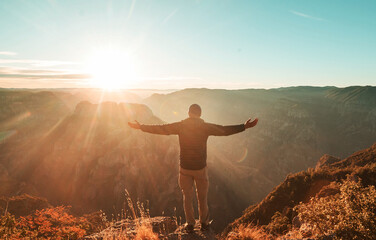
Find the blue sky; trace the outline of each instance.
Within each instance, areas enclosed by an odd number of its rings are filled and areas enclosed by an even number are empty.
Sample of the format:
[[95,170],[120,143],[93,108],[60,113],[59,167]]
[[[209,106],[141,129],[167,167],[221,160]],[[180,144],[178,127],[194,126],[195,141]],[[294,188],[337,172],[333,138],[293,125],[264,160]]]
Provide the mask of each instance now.
[[[270,88],[302,85],[325,86],[376,85],[376,1],[299,0],[273,1],[264,0],[224,1],[156,1],[146,0],[132,1],[36,0],[32,1],[2,0],[0,4],[0,87],[92,87],[92,79],[96,74],[101,76],[108,71],[133,73],[120,75],[118,81],[125,83],[117,87],[142,88],[175,88],[198,87],[221,88]],[[107,54],[102,62],[101,74],[98,74],[98,63],[94,70],[87,67],[97,53],[108,51],[121,53],[119,58]],[[121,56],[126,55],[126,61]]]

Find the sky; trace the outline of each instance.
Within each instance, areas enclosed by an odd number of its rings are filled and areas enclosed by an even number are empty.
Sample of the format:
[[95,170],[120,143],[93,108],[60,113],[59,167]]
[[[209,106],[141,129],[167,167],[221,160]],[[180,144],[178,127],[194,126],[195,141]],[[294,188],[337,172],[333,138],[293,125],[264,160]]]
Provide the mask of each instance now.
[[291,86],[331,86],[344,87],[354,85],[376,85],[376,1],[304,0],[238,0],[234,1],[188,0],[115,0],[109,1],[79,0],[0,0],[0,88],[68,88],[85,87],[157,89],[210,88],[240,89],[245,88],[273,88]]

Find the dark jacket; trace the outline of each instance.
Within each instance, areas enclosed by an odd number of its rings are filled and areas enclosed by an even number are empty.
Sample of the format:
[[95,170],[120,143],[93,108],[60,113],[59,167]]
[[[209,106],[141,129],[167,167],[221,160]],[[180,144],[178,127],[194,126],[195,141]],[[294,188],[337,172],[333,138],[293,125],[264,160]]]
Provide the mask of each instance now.
[[167,135],[179,135],[180,151],[180,166],[185,169],[194,170],[198,170],[203,168],[206,166],[207,150],[207,140],[209,136],[226,136],[241,132],[245,130],[244,124],[229,126],[223,126],[204,122],[201,118],[188,118],[182,121],[169,124],[159,125],[141,125],[141,130],[148,133]]

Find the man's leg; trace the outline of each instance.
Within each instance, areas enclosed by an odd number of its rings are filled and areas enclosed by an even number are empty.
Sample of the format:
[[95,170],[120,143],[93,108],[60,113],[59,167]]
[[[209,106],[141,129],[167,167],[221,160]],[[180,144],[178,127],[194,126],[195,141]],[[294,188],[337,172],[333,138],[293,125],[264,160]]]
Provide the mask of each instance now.
[[185,215],[187,224],[191,225],[195,225],[194,211],[193,204],[194,190],[193,188],[194,180],[193,176],[189,175],[189,171],[185,171],[184,169],[180,169],[179,180],[179,185],[182,191],[183,195],[183,203]]
[[209,184],[208,176],[207,167],[203,168],[205,169],[199,170],[198,169],[195,179],[197,195],[199,210],[200,223],[208,224],[209,220],[209,211],[208,206],[207,199]]

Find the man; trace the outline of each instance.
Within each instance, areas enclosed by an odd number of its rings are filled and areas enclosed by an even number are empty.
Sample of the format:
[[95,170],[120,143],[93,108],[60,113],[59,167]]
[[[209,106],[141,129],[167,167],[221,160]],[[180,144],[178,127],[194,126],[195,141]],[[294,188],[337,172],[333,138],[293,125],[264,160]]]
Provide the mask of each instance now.
[[169,124],[159,125],[142,125],[137,122],[133,123],[129,122],[129,126],[135,129],[140,129],[145,132],[164,135],[170,135],[174,134],[179,136],[180,150],[180,164],[179,185],[182,190],[183,194],[184,210],[186,218],[186,231],[193,232],[195,222],[193,204],[194,190],[193,186],[195,182],[198,201],[199,211],[199,218],[201,225],[201,230],[207,230],[209,226],[209,214],[207,200],[208,189],[209,185],[208,178],[208,173],[206,161],[207,157],[207,140],[209,136],[226,136],[241,132],[256,125],[258,121],[257,117],[252,122],[250,118],[243,124],[228,126],[223,126],[204,122],[201,118],[201,107],[197,104],[192,104],[189,108],[188,115],[190,117],[182,121]]

